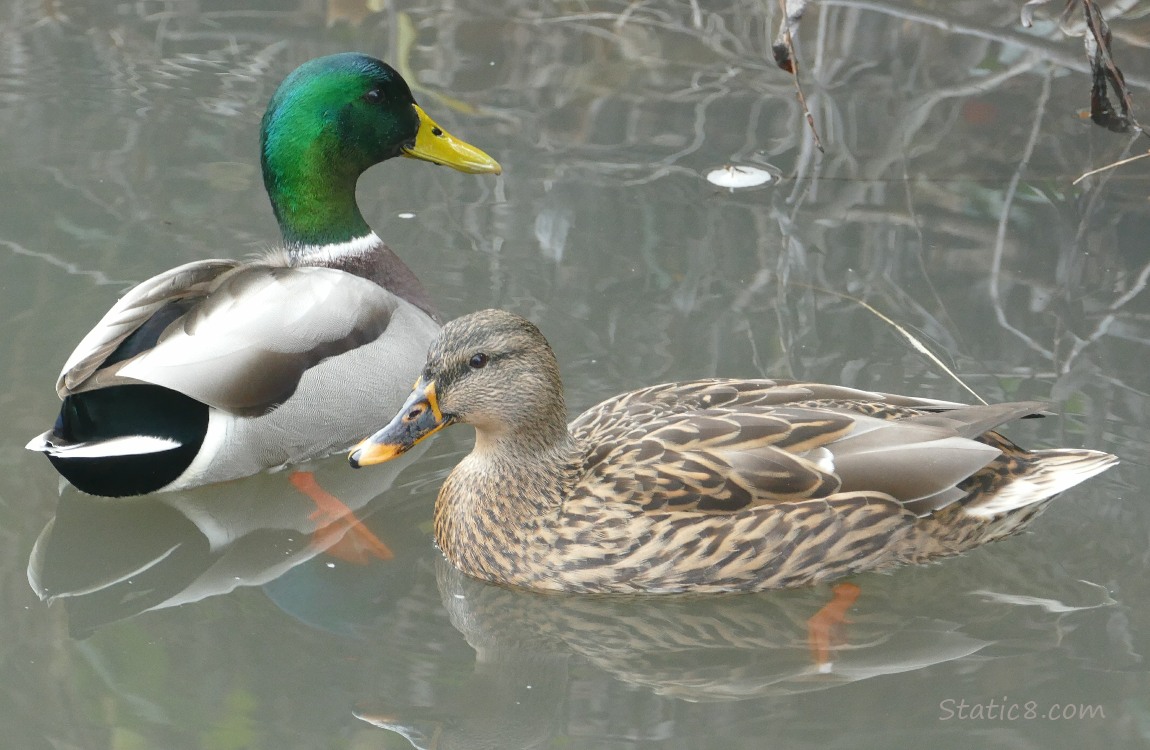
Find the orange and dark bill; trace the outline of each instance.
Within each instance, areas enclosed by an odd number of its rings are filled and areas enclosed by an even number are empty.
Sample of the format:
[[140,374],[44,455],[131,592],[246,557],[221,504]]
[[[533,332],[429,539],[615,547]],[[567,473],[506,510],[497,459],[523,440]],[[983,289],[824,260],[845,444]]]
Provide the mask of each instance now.
[[439,408],[434,381],[426,381],[421,377],[406,401],[388,425],[362,441],[349,454],[349,462],[353,468],[386,462],[403,454],[427,437],[448,425],[451,420],[443,415]]

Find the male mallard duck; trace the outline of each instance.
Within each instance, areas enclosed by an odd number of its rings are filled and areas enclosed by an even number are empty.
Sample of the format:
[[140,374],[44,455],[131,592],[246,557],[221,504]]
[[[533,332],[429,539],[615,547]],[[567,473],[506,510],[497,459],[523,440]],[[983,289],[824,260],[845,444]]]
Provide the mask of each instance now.
[[387,461],[447,425],[463,421],[476,427],[475,448],[448,476],[435,503],[434,528],[438,545],[454,565],[475,578],[532,589],[580,592],[712,592],[761,590],[793,586],[952,555],[1019,531],[1054,495],[1116,464],[1115,456],[1085,449],[1024,451],[991,429],[1040,410],[1038,402],[975,406],[816,384],[767,380],[713,379],[658,385],[617,396],[589,409],[567,426],[559,368],[548,344],[534,324],[508,312],[487,310],[448,323],[432,345],[415,389],[391,423],[356,447],[349,457],[353,467]]
[[370,407],[379,403],[357,373],[370,372],[384,387],[384,401],[400,402],[439,326],[434,308],[416,276],[369,228],[354,198],[357,179],[370,166],[401,155],[449,166],[466,173],[500,173],[500,165],[483,152],[446,134],[416,105],[406,82],[389,65],[365,55],[348,53],[319,58],[303,64],[286,78],[275,93],[261,122],[261,152],[264,183],[283,235],[283,247],[258,261],[205,260],[182,265],[148,280],[127,292],[83,339],[64,365],[56,387],[64,403],[54,427],[28,444],[28,449],[43,452],[66,480],[89,494],[120,496],[186,488],[235,478],[342,450],[377,424]]

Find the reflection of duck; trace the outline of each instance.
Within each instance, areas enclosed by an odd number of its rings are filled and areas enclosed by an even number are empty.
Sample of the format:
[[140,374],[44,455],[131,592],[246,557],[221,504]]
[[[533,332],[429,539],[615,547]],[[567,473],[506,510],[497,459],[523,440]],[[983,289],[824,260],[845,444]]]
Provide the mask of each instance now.
[[414,102],[406,81],[388,65],[364,55],[342,54],[311,60],[288,76],[271,99],[260,130],[264,182],[283,235],[284,248],[256,261],[206,260],[185,264],[139,284],[120,299],[70,355],[56,386],[63,403],[56,426],[27,444],[29,449],[44,452],[70,483],[90,494],[120,496],[186,488],[253,474],[263,469],[315,458],[343,448],[374,426],[371,406],[380,403],[370,388],[383,387],[385,401],[399,402],[437,328],[430,299],[410,269],[372,232],[356,205],[355,188],[359,175],[373,165],[401,154],[471,173],[499,173],[499,165],[481,151],[446,134]]
[[351,452],[353,466],[389,460],[445,426],[461,421],[476,427],[476,446],[445,481],[435,506],[435,537],[448,559],[466,573],[485,580],[536,589],[581,592],[714,592],[788,587],[952,555],[1017,532],[1041,510],[1050,497],[1116,464],[1114,455],[1085,450],[1025,451],[991,430],[996,426],[1035,413],[1040,403],[972,406],[823,385],[762,380],[710,380],[660,385],[618,396],[589,409],[568,426],[555,355],[535,325],[511,313],[490,309],[448,323],[434,343],[415,389],[392,422]]
[[[474,671],[461,686],[435,694],[431,706],[403,706],[393,699],[365,704],[355,713],[361,720],[405,736],[414,748],[540,748],[552,746],[564,725],[593,726],[613,715],[604,695],[595,700],[584,694],[581,707],[568,704],[579,697],[572,674],[582,674],[581,686],[591,685],[616,697],[633,696],[619,710],[627,715],[631,732],[641,731],[631,710],[664,722],[682,721],[683,712],[672,707],[669,701],[724,702],[761,699],[835,688],[875,677],[925,668],[980,653],[989,642],[965,633],[961,624],[916,613],[923,601],[907,602],[898,588],[870,597],[865,607],[852,611],[848,645],[837,648],[832,672],[811,663],[805,622],[822,604],[826,591],[818,588],[750,596],[700,597],[605,597],[521,591],[487,584],[464,575],[440,558],[436,567],[442,606],[475,652]],[[629,690],[609,692],[611,681],[588,676],[599,671],[625,684]],[[661,738],[686,728],[661,724],[647,728]]]
[[[306,573],[293,585],[289,582],[309,561],[322,555],[323,574],[349,581],[350,571],[361,570],[375,580],[394,579],[410,562],[403,545],[425,537],[391,528],[391,513],[381,531],[388,545],[362,523],[369,502],[387,487],[358,478],[338,461],[317,462],[312,472],[280,472],[205,488],[126,499],[95,499],[70,490],[62,495],[57,510],[36,541],[29,560],[28,577],[33,589],[45,600],[62,602],[67,609],[71,632],[80,638],[103,625],[148,611],[190,603],[248,586],[262,586],[284,609],[308,611],[315,593]],[[319,489],[314,477],[339,495],[341,502]],[[384,478],[388,486],[404,466]],[[328,611],[329,622],[339,615]],[[316,619],[308,612],[303,619]]]
[[[391,615],[367,636],[390,651],[373,648],[378,683],[354,712],[361,720],[405,736],[414,748],[541,748],[558,746],[574,731],[607,733],[624,726],[631,741],[707,736],[733,716],[786,719],[800,705],[783,697],[855,687],[847,696],[876,695],[871,678],[949,665],[933,675],[966,675],[986,667],[1001,675],[1005,659],[1021,658],[1033,670],[1035,654],[1064,649],[1067,632],[1106,623],[1119,610],[1102,586],[1067,579],[1064,574],[1019,565],[1005,568],[995,555],[970,555],[950,566],[913,568],[897,576],[867,575],[867,595],[852,609],[830,668],[811,662],[805,621],[824,604],[825,587],[748,595],[655,597],[578,595],[510,589],[477,581],[437,557],[435,573],[443,610],[471,648],[471,658],[456,654],[434,626],[400,630]],[[1007,601],[1004,592],[1041,592],[1046,608],[1022,595]],[[582,745],[604,744],[605,735],[579,734]],[[718,711],[686,704],[733,703]],[[422,597],[428,587],[419,584],[405,599]],[[439,624],[432,612],[422,612],[420,622]],[[404,705],[404,696],[414,696],[419,705]],[[833,705],[843,697],[828,697],[821,705]],[[1085,650],[1095,654],[1097,640]]]
[[851,613],[849,645],[837,647],[833,667],[811,661],[806,621],[820,608],[827,592],[819,588],[757,596],[646,598],[593,597],[512,590],[479,582],[443,564],[439,570],[441,596],[453,622],[479,654],[493,660],[513,652],[577,654],[628,684],[647,686],[658,694],[696,701],[722,701],[820,690],[882,675],[908,671],[967,656],[981,650],[988,642],[964,634],[957,623],[933,619],[902,610],[881,595]]

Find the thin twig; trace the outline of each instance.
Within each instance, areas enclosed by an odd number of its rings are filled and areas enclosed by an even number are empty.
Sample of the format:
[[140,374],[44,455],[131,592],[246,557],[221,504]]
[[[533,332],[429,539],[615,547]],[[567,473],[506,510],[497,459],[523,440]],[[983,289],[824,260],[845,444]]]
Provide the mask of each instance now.
[[0,239],[0,245],[8,248],[13,254],[42,260],[53,266],[60,268],[69,274],[87,276],[92,278],[97,285],[114,285],[124,286],[132,282],[124,280],[112,279],[99,270],[86,270],[76,264],[61,259],[49,253],[30,250],[13,241]]
[[1086,172],[1081,175],[1072,182],[1072,185],[1076,185],[1083,180],[1090,176],[1145,158],[1150,157],[1150,149],[1145,153],[1123,159],[1115,162]]
[[1070,365],[1079,354],[1089,345],[1095,342],[1108,332],[1117,319],[1117,314],[1126,304],[1144,291],[1150,279],[1150,264],[1143,267],[1132,287],[1108,306],[1109,313],[1096,325],[1091,335],[1078,340],[1067,357],[1065,370],[1069,370]]
[[793,285],[806,287],[819,292],[830,294],[855,303],[859,305],[889,325],[909,343],[912,348],[926,357],[982,404],[988,404],[985,400],[969,386],[950,368],[924,344],[903,326],[863,300],[845,293],[808,284],[799,283]]
[[1004,196],[1003,206],[998,225],[990,275],[990,293],[997,320],[1002,327],[1014,334],[1031,348],[1054,362],[1054,353],[1043,347],[1035,340],[1009,323],[1001,300],[1000,289],[1001,268],[1007,228],[1014,199],[1022,174],[1026,169],[1037,142],[1045,112],[1045,107],[1050,97],[1052,72],[1048,67],[1038,101],[1035,107],[1036,114],[1027,143]]

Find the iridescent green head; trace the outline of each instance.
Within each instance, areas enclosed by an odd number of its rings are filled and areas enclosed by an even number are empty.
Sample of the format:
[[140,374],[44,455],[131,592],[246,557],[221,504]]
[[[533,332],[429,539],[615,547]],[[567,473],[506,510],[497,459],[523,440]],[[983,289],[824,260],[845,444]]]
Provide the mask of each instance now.
[[280,85],[269,104],[261,126],[261,149],[264,183],[286,243],[290,245],[321,245],[342,242],[366,235],[371,231],[355,201],[355,186],[359,176],[373,164],[402,155],[449,166],[467,173],[500,173],[500,165],[482,151],[449,135],[433,122],[414,101],[409,86],[394,69],[377,59],[354,52],[313,59],[297,68]]

